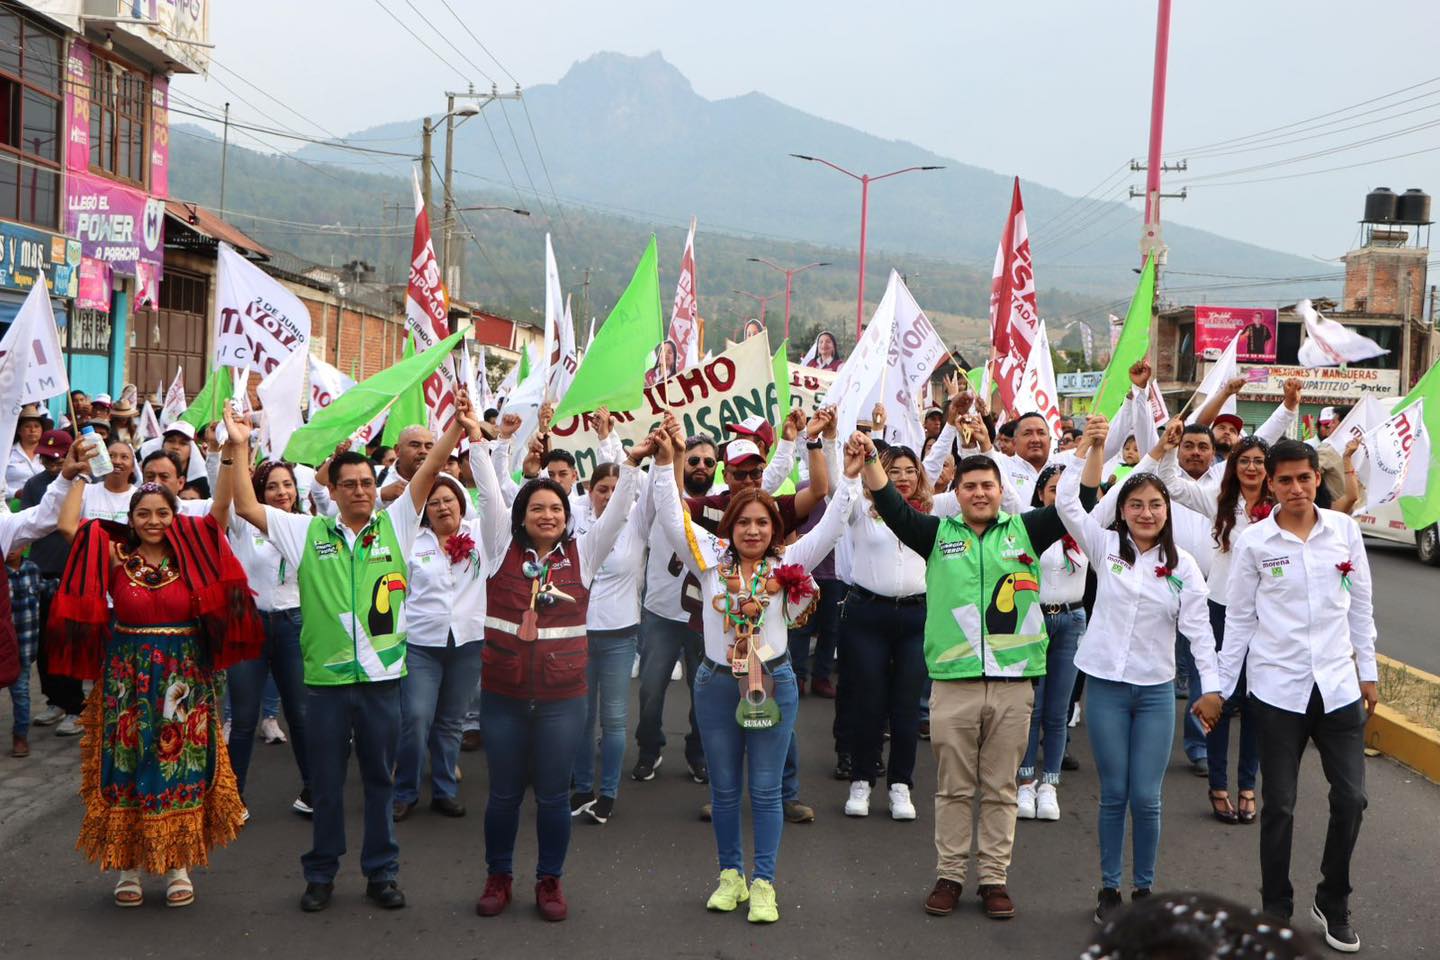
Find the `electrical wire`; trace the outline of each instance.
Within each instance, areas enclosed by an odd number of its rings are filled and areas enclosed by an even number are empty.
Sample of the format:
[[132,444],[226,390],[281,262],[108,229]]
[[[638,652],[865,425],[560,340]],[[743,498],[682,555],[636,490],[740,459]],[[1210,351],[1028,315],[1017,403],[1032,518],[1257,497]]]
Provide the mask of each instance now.
[[446,44],[462,59],[493,85],[495,81],[488,73],[451,41],[446,33],[438,28],[423,11],[418,8],[412,0],[405,0],[407,5],[433,30],[437,33]]
[[520,85],[519,81],[494,55],[471,29],[468,25],[458,14],[447,0],[439,0],[442,4],[476,44],[516,86]]
[[439,61],[463,80],[468,82],[469,78],[449,61],[442,56],[384,4],[381,0],[373,0],[386,14],[398,24]]

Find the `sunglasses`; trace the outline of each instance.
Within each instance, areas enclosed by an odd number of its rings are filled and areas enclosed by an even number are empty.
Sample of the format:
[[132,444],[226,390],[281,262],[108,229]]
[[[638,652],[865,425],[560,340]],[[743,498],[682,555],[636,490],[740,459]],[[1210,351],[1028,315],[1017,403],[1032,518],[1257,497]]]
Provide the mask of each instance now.
[[764,467],[757,467],[746,470],[738,469],[728,469],[727,474],[731,479],[739,481],[758,481],[763,477],[764,471]]
[[714,468],[717,462],[715,458],[711,457],[691,456],[687,458],[687,465],[694,468],[703,464],[707,468]]

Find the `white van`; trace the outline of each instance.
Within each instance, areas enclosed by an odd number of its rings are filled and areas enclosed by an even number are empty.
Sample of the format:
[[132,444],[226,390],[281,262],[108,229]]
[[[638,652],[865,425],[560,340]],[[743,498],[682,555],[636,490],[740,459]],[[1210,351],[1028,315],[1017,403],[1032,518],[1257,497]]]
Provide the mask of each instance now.
[[1373,509],[1354,514],[1354,518],[1366,535],[1393,542],[1414,545],[1419,559],[1426,564],[1440,566],[1440,528],[1433,524],[1421,530],[1411,530],[1405,525],[1398,501]]

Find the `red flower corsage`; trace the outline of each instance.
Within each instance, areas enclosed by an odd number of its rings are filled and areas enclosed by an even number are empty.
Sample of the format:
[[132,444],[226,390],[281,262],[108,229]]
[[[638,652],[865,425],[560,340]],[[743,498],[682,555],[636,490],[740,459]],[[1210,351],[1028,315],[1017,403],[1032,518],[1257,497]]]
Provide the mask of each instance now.
[[447,556],[452,564],[458,563],[468,558],[475,547],[475,541],[467,532],[461,531],[449,537],[444,546]]
[[1347,591],[1351,589],[1352,582],[1350,575],[1354,569],[1354,564],[1347,560],[1343,562],[1336,564],[1336,568],[1340,572],[1342,585]]
[[1033,566],[1035,562],[1033,558],[1026,553],[1022,552],[1016,557],[1017,561],[1026,566]]
[[1069,533],[1062,536],[1062,554],[1066,572],[1074,572],[1076,564],[1072,557],[1079,559],[1083,554],[1076,540]]
[[1156,565],[1155,572],[1157,578],[1164,578],[1174,593],[1179,594],[1183,588],[1183,580],[1174,575],[1172,569],[1165,565]]
[[783,590],[789,603],[798,603],[815,594],[815,583],[808,571],[798,564],[785,564],[776,567],[772,574]]
[[363,548],[369,548],[373,543],[375,539],[375,534],[372,532],[367,532],[362,538],[361,543]]
[[1274,509],[1275,504],[1270,501],[1260,501],[1249,509],[1249,519],[1252,524],[1259,523],[1268,518]]

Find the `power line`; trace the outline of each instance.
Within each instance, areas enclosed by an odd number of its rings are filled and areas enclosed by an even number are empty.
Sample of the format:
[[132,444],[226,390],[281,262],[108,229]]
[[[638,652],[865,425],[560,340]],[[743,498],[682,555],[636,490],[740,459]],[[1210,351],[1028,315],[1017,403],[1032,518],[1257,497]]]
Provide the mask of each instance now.
[[[504,157],[503,152],[486,115],[482,109],[480,116],[488,132],[506,177],[519,202],[523,206],[524,200],[519,188],[511,174],[509,166]],[[548,211],[544,211],[543,200],[535,193],[536,200],[542,205],[542,209],[548,220]]]
[[458,14],[447,0],[439,0],[442,4],[476,44],[512,82],[519,86],[520,82],[494,55],[471,29],[468,25]]
[[1188,178],[1188,182],[1201,181],[1265,170],[1328,156],[1385,141],[1440,125],[1440,118],[1395,131],[1296,156],[1209,174],[1203,174]]
[[1066,218],[1071,210],[1101,189],[1106,187],[1115,176],[1121,175],[1128,170],[1128,163],[1121,163],[1108,174],[1098,183],[1081,195],[1075,198],[1065,207],[1056,214],[1032,228],[1032,232],[1037,232],[1054,225]]
[[[270,136],[314,144],[357,153],[402,158],[408,160],[416,160],[416,155],[401,152],[354,146],[343,142],[335,142],[284,130],[278,130],[236,120],[232,118],[227,122],[230,127]],[[197,112],[177,108],[172,104],[170,108],[171,112],[216,123],[226,123],[223,117],[211,113]],[[172,91],[172,96],[178,96],[187,100],[191,98]],[[213,106],[202,102],[200,106]]]
[[[1440,91],[1434,91],[1374,110],[1313,127],[1294,131],[1307,135],[1287,138],[1281,137],[1266,137],[1251,144],[1228,150],[1215,150],[1199,152],[1201,157],[1209,159],[1271,149],[1295,143],[1328,137],[1341,133],[1385,122],[1440,107],[1440,103],[1431,103],[1387,116],[1365,121],[1348,126],[1325,130],[1314,134],[1308,131],[1326,127],[1333,127],[1335,123],[1341,123],[1374,113],[1381,112],[1414,100],[1440,96]],[[1195,159],[1196,153],[1187,154],[1187,159]]]
[[[566,226],[568,231],[570,228],[563,209],[561,205],[548,169],[548,165],[546,161],[533,125],[526,100],[522,93],[520,100],[534,145],[542,167],[543,172],[556,206],[560,213],[562,221]],[[572,240],[574,235],[571,230]]]
[[[530,186],[532,192],[539,198],[540,196],[530,172],[522,150],[504,106],[504,102],[500,101],[501,111],[522,167],[526,179]],[[544,200],[540,198],[540,205],[547,219],[552,219],[548,209],[545,205]]]
[[493,78],[481,67],[454,44],[445,33],[438,28],[423,11],[418,8],[412,0],[404,0],[407,4],[429,27],[436,32],[451,49],[490,83],[494,84]]
[[398,24],[438,60],[463,80],[469,81],[467,76],[441,55],[395,14],[380,0],[373,1],[392,19]]

